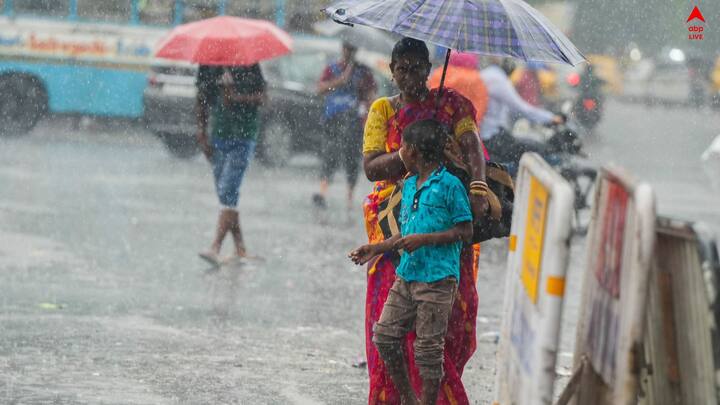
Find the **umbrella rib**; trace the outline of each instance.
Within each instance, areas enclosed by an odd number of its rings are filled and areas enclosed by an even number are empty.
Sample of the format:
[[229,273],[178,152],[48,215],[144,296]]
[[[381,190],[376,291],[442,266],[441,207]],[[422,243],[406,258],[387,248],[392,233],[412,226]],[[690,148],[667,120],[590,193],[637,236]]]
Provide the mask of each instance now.
[[455,49],[461,51],[465,51],[467,46],[460,47],[460,37],[464,37],[464,41],[461,42],[464,44],[470,43],[469,42],[467,26],[467,20],[468,19],[464,18],[461,20],[461,24],[459,24],[458,31],[455,37],[456,39]]

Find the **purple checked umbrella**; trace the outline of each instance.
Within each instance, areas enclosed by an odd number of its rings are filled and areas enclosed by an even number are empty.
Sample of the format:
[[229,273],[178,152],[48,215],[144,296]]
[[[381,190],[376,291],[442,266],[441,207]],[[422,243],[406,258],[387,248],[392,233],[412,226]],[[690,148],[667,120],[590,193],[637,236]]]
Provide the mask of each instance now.
[[442,88],[451,49],[466,52],[515,58],[527,61],[565,63],[575,65],[585,61],[584,57],[562,32],[551,24],[542,14],[521,0],[338,0],[324,10],[335,22],[348,25],[356,24],[373,27],[431,43],[448,48],[440,88]]

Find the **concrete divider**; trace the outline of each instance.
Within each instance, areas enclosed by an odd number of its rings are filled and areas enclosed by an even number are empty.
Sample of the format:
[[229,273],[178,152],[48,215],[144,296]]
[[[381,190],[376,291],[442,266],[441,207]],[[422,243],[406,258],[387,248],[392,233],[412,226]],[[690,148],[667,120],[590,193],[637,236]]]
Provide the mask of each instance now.
[[515,191],[515,200],[508,258],[504,307],[499,350],[497,356],[497,374],[495,388],[495,404],[550,404],[552,400],[556,358],[567,267],[574,199],[570,185],[537,154],[527,153],[521,159]]

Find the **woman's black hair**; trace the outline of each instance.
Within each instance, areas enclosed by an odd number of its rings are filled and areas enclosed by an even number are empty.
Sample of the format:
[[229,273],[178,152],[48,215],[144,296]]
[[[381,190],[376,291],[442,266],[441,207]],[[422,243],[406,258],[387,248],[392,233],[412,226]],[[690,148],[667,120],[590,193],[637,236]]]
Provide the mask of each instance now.
[[403,131],[402,138],[405,143],[416,148],[424,160],[428,162],[437,163],[442,162],[444,155],[444,151],[448,137],[448,133],[446,127],[438,121],[434,119],[426,119],[417,121],[407,126]]
[[416,56],[420,57],[423,61],[430,63],[429,58],[429,51],[425,42],[412,38],[406,37],[403,38],[394,45],[391,55],[391,64],[394,64],[399,58],[410,55]]

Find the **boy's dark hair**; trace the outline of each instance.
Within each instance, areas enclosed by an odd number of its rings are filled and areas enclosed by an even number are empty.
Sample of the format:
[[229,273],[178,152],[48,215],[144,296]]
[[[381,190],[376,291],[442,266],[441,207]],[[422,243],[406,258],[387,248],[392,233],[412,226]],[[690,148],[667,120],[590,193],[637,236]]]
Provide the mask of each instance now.
[[391,64],[393,64],[401,57],[412,55],[420,57],[424,61],[430,64],[429,57],[429,51],[425,43],[425,42],[412,38],[404,37],[394,45],[391,55]]
[[444,155],[444,151],[448,137],[448,133],[446,127],[438,121],[433,119],[426,119],[417,121],[407,126],[403,131],[402,138],[405,143],[416,148],[424,160],[428,162],[437,163],[442,162]]

